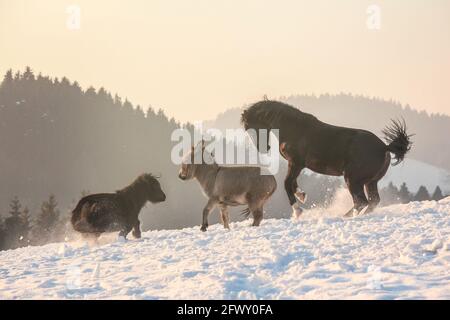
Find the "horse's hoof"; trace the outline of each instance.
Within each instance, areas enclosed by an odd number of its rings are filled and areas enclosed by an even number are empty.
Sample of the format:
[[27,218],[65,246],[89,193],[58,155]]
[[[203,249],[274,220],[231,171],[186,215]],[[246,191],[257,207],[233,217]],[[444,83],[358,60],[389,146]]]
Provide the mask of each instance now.
[[117,242],[122,243],[128,242],[127,241],[127,240],[125,236],[121,235],[119,235],[117,239]]
[[206,232],[207,231],[207,227],[205,226],[203,226],[199,229],[203,232]]
[[306,202],[307,198],[307,197],[306,193],[298,189],[297,190],[294,195],[295,195],[295,196],[299,202],[304,203]]
[[358,211],[356,209],[352,209],[343,216],[346,218],[350,218],[355,216],[358,215]]
[[293,211],[292,214],[292,218],[297,219],[300,217],[303,212],[303,210],[296,202],[292,207]]

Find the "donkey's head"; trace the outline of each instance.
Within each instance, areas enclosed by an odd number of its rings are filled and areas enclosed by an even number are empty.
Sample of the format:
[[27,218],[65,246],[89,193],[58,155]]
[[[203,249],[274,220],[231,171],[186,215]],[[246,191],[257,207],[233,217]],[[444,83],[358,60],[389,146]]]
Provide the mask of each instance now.
[[205,144],[203,140],[196,147],[192,146],[190,151],[184,155],[179,173],[179,178],[182,180],[187,180],[192,179],[195,177],[197,170],[203,166],[208,165],[215,165],[215,163],[213,155],[205,149]]

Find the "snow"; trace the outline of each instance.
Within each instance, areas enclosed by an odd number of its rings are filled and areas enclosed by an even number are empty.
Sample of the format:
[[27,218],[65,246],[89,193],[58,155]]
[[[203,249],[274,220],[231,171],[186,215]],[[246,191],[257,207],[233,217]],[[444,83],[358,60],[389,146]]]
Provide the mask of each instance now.
[[418,202],[381,208],[371,214],[345,219],[341,217],[345,201],[328,209],[316,209],[306,212],[299,220],[283,219],[265,219],[260,227],[250,227],[251,220],[232,224],[229,232],[220,225],[214,225],[205,233],[200,232],[199,227],[176,230],[149,231],[144,233],[142,238],[117,241],[117,235],[103,235],[97,245],[79,241],[18,249],[0,252],[0,299],[254,299],[450,299],[450,197],[437,202]]

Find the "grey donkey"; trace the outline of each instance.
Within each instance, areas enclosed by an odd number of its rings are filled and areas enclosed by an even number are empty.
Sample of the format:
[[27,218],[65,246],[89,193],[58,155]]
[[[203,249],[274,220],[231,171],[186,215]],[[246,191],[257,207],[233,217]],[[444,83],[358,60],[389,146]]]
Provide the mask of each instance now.
[[[208,215],[217,207],[219,207],[221,220],[225,228],[229,229],[229,214],[227,208],[231,206],[247,205],[249,207],[242,212],[253,215],[253,226],[259,226],[263,218],[263,206],[275,191],[277,186],[276,181],[273,175],[261,175],[261,168],[257,167],[234,166],[230,167],[219,166],[215,161],[212,154],[205,150],[203,143],[191,148],[188,154],[184,155],[183,161],[179,174],[179,178],[183,180],[197,179],[205,196],[209,199],[203,211],[201,231],[206,231],[208,227]],[[196,164],[193,159],[201,159],[200,163]]]

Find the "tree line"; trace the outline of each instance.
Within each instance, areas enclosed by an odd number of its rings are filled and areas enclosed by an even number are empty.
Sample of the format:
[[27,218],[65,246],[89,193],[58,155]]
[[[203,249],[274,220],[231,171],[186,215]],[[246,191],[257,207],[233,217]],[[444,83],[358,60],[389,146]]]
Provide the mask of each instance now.
[[414,201],[429,201],[431,200],[438,201],[445,198],[440,186],[436,186],[435,191],[431,194],[425,186],[421,185],[416,193],[410,192],[406,184],[407,183],[402,183],[398,189],[391,181],[388,185],[380,190],[381,205],[387,205],[401,203],[405,204]]
[[67,233],[68,223],[69,222],[68,215],[63,215],[58,208],[58,204],[54,195],[50,195],[47,200],[42,203],[39,211],[33,219],[27,206],[24,207],[17,196],[12,199],[9,204],[9,211],[4,219],[0,214],[0,250],[14,249],[31,245],[42,245],[48,243],[64,241]]

